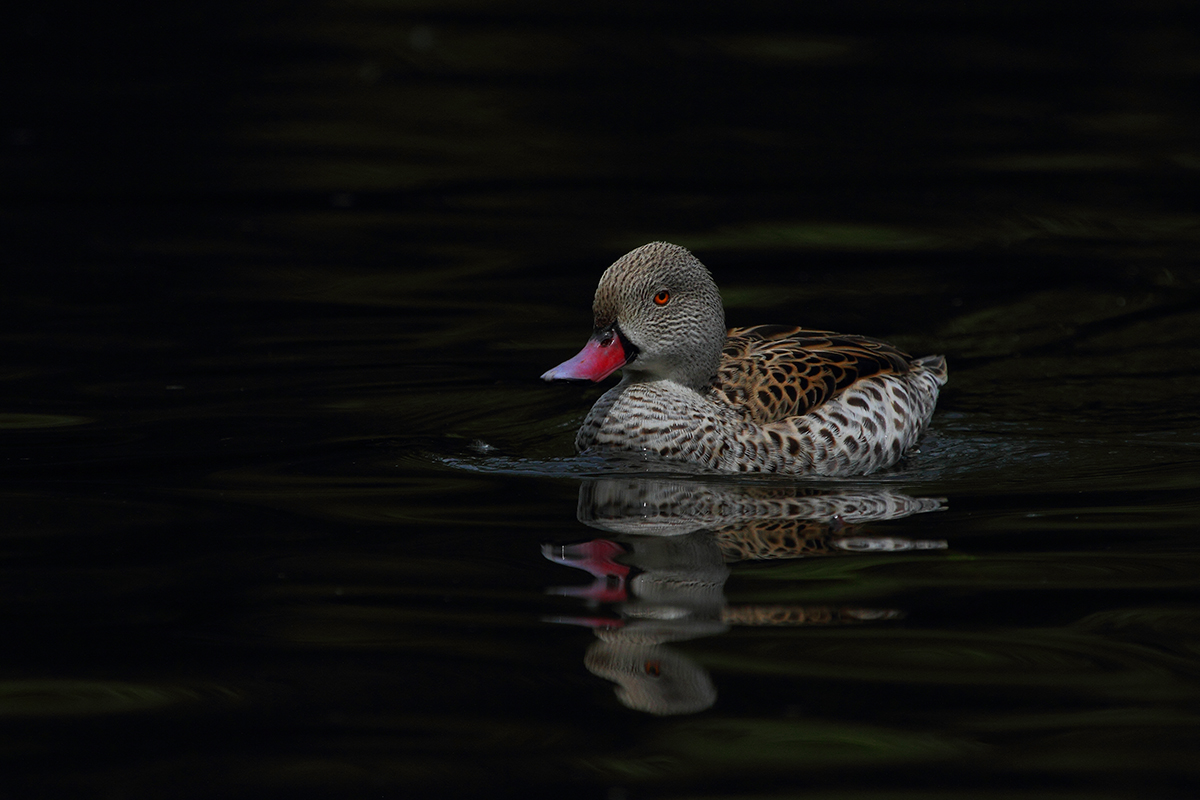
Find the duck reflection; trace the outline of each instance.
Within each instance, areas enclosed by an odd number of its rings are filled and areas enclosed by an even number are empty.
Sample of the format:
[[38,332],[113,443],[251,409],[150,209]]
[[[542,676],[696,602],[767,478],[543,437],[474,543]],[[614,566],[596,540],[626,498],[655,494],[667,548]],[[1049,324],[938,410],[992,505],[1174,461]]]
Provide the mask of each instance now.
[[[806,556],[945,548],[945,542],[874,535],[863,530],[863,524],[940,510],[944,501],[936,498],[914,498],[882,487],[833,490],[627,478],[587,480],[581,487],[577,515],[583,523],[615,535],[572,545],[543,545],[543,556],[556,563],[584,570],[594,576],[591,585],[551,588],[548,593],[583,598],[595,615],[558,617],[549,621],[589,626],[598,640],[586,650],[585,665],[593,674],[617,682],[617,698],[629,708],[661,715],[696,713],[713,705],[717,692],[706,669],[668,644],[722,633],[734,625],[820,625],[851,624],[900,617],[899,610],[795,605],[727,605],[723,589],[733,561],[787,559]],[[611,607],[617,616],[608,616],[600,606]]]

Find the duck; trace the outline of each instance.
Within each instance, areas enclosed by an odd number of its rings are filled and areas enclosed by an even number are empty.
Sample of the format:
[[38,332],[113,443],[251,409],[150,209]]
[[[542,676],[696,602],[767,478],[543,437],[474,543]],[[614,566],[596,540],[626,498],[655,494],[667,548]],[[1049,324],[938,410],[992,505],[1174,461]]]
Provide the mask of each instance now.
[[598,398],[574,438],[578,453],[633,455],[673,465],[723,473],[774,473],[802,476],[861,476],[891,467],[909,454],[928,427],[948,369],[943,355],[914,358],[892,345],[874,338],[782,325],[764,325],[727,329],[720,292],[709,270],[686,247],[653,241],[618,258],[601,276],[593,301],[593,334],[580,353],[541,375],[545,381],[602,381],[620,370],[621,381]]

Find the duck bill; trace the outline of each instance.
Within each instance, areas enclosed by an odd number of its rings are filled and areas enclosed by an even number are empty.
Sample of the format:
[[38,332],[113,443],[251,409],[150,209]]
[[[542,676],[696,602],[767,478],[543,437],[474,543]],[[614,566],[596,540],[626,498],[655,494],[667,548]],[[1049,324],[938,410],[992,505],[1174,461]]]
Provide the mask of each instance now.
[[625,365],[629,360],[620,336],[601,332],[593,336],[577,355],[543,374],[542,379],[547,381],[564,380],[589,380],[598,383]]

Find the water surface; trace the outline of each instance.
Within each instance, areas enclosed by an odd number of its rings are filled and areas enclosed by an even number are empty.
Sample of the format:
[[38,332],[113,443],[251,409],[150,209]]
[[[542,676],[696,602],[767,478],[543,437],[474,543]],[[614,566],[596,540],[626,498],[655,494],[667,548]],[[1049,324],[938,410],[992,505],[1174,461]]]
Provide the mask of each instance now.
[[[1,418],[5,659],[0,670],[0,733],[6,784],[29,796],[440,796],[477,793],[601,797],[1190,797],[1197,781],[1200,685],[1200,443],[1196,195],[1195,42],[1175,24],[1170,3],[1111,17],[1019,6],[898,10],[867,4],[797,18],[769,3],[728,12],[316,3],[167,13],[133,28],[89,13],[32,13],[6,37],[32,79],[14,90],[3,166],[8,255]],[[602,388],[544,385],[536,377],[583,344],[595,280],[616,256],[655,238],[692,247],[720,283],[730,324],[792,323],[884,337],[917,354],[946,353],[952,372],[930,435],[900,468],[857,480],[734,480],[572,455],[573,432]],[[56,55],[67,44],[95,69],[84,71]]]

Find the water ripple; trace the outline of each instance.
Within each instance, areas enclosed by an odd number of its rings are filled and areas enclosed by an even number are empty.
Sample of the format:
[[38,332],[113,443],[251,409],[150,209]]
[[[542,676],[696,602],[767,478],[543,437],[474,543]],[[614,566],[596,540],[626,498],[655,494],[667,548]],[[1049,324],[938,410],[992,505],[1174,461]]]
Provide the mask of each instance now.
[[237,701],[241,695],[231,689],[215,685],[179,685],[103,680],[40,679],[36,680],[13,680],[0,682],[0,718],[43,718],[74,717],[155,711],[177,706],[197,706],[226,705]]

